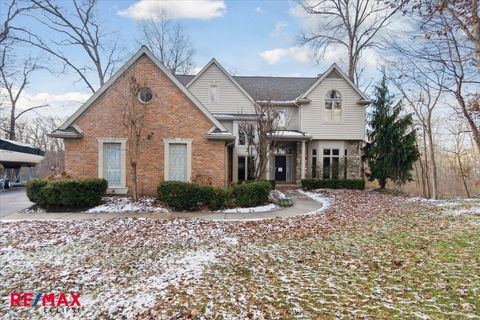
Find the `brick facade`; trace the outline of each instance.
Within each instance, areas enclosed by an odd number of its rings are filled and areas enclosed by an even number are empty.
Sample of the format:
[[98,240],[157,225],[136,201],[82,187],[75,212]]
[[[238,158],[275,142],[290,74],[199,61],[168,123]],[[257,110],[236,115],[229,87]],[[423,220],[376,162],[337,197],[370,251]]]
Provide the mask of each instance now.
[[[154,95],[153,100],[146,105],[147,110],[141,149],[137,168],[139,193],[145,195],[154,195],[159,182],[164,180],[164,149],[163,138],[175,138],[192,139],[192,179],[198,176],[209,177],[215,185],[225,185],[225,144],[221,142],[214,142],[207,139],[207,133],[214,125],[147,56],[143,55],[134,64],[135,76],[137,81],[143,86],[150,87]],[[125,78],[120,77],[108,90],[93,103],[90,107],[75,123],[83,131],[83,138],[75,140],[65,139],[65,166],[67,173],[75,177],[98,177],[98,152],[99,148],[97,138],[127,138],[127,133],[123,121],[123,114],[125,91]],[[129,158],[127,149],[126,161],[127,187],[131,188],[131,184]]]

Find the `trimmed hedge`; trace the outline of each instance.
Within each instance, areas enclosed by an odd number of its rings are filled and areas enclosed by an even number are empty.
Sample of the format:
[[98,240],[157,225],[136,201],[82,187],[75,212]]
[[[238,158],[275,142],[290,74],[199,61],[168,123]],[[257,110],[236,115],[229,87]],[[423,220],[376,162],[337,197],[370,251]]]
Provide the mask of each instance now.
[[272,189],[272,185],[267,181],[258,181],[256,182],[241,184],[237,185],[232,188],[232,197],[234,202],[236,206],[243,207],[253,207],[263,205],[267,203],[269,194]]
[[33,202],[42,207],[63,208],[72,208],[87,207],[96,205],[100,202],[108,187],[108,182],[104,179],[91,178],[87,179],[61,179],[57,180],[37,179],[32,179],[26,183],[26,189],[28,198]]
[[177,210],[193,210],[198,208],[198,206],[202,204],[204,198],[208,196],[208,186],[202,186],[185,182],[173,181],[163,181],[157,188],[157,196],[158,200],[167,204]]
[[226,189],[215,187],[176,181],[165,181],[160,183],[157,189],[157,196],[158,200],[168,205],[174,209],[183,211],[194,210],[202,206],[207,206],[212,210],[217,210],[239,206],[244,207],[250,207],[262,205],[268,202],[268,196],[272,188],[271,183],[264,181],[260,181],[238,185],[232,188]]
[[365,187],[365,181],[360,179],[334,179],[330,180],[310,179],[303,179],[301,182],[303,190],[309,190],[325,188],[330,189],[354,189],[363,190]]

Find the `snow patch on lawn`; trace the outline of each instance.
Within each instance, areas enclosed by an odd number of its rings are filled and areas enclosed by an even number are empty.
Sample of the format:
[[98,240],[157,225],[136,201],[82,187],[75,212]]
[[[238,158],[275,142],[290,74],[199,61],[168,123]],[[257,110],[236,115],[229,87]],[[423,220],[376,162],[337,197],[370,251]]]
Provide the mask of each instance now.
[[130,199],[126,197],[105,197],[103,200],[105,203],[101,205],[97,206],[86,211],[88,213],[112,213],[135,212],[156,212],[165,213],[170,212],[165,208],[155,205],[155,199],[148,197],[141,198],[138,202],[134,202]]
[[480,207],[473,207],[469,208],[463,208],[449,209],[445,209],[443,212],[444,214],[453,215],[455,216],[468,214],[473,215],[480,215]]

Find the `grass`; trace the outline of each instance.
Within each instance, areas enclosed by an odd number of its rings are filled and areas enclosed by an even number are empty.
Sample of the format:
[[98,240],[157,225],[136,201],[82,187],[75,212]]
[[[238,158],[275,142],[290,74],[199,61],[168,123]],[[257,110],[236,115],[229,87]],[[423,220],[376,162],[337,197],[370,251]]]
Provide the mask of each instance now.
[[[331,191],[324,194],[337,202],[324,215],[241,223],[204,222],[192,220],[161,221],[145,219],[119,219],[107,221],[43,222],[22,222],[0,225],[0,292],[49,290],[60,291],[78,290],[82,292],[83,306],[74,318],[138,319],[361,319],[480,319],[480,215],[450,215],[442,213],[442,207],[408,201],[403,198],[363,191]],[[8,296],[3,295],[0,318],[24,318],[40,315],[34,308],[8,308]],[[458,202],[458,207],[470,209],[479,204]],[[448,210],[456,210],[449,205]]]

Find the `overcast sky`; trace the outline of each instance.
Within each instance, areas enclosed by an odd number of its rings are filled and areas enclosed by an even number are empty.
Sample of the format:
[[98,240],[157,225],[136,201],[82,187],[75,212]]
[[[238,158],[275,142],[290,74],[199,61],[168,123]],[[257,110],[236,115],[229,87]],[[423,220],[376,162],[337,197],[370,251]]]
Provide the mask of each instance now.
[[[196,52],[194,58],[194,71],[201,69],[213,56],[230,72],[237,75],[272,75],[295,76],[315,76],[325,70],[334,62],[341,64],[342,50],[335,48],[330,49],[321,63],[316,63],[309,48],[299,46],[296,38],[304,26],[316,22],[305,18],[297,3],[292,1],[228,1],[218,0],[172,1],[99,1],[98,14],[107,31],[117,33],[121,39],[122,55],[126,59],[139,49],[137,23],[151,18],[163,8],[167,10],[172,17],[184,25],[186,33],[190,36]],[[92,94],[78,79],[74,73],[53,74],[43,71],[35,73],[21,103],[26,106],[48,103],[55,107],[48,112],[58,114],[63,117],[71,113]],[[365,54],[364,61],[366,68],[367,80],[379,75],[376,71],[382,62],[382,57],[377,53],[372,51]],[[19,23],[35,29],[42,36],[48,39],[51,32],[44,30],[31,18],[23,18]],[[26,48],[25,54],[39,54],[30,48]],[[58,1],[66,8],[71,5],[69,1]],[[51,60],[50,64],[55,65],[56,60]],[[76,55],[75,50],[70,53]]]

